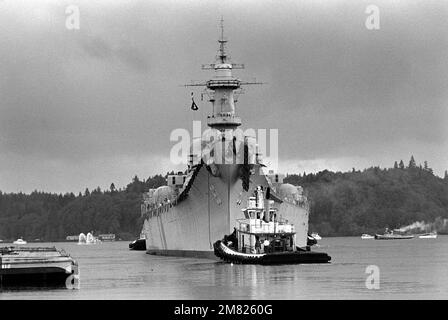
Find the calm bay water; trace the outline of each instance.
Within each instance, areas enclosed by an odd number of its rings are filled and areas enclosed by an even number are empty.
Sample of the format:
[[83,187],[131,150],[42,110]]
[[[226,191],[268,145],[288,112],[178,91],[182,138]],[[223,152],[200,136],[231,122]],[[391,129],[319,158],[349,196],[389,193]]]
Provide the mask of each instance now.
[[[285,265],[279,266],[233,265],[211,260],[152,256],[140,251],[128,251],[128,242],[112,242],[95,245],[78,245],[74,243],[58,243],[30,244],[30,246],[54,246],[67,252],[79,262],[81,281],[80,290],[55,289],[0,291],[0,299],[196,299],[405,299],[448,299],[448,236],[440,236],[436,239],[421,239],[386,241],[362,240],[358,237],[325,238],[319,241],[319,247],[312,250],[328,252],[332,258],[332,263],[323,265]],[[366,289],[366,268],[370,265],[377,265],[380,271],[380,290]]]

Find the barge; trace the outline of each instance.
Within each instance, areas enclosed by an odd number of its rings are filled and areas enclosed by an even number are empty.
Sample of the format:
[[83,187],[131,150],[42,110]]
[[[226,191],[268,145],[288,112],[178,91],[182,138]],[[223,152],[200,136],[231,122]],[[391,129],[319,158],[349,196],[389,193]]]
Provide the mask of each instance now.
[[62,250],[58,250],[54,247],[2,247],[0,250],[0,288],[11,287],[21,287],[19,286],[30,287],[40,286],[47,287],[59,287],[76,288],[79,284],[79,271],[77,262]]

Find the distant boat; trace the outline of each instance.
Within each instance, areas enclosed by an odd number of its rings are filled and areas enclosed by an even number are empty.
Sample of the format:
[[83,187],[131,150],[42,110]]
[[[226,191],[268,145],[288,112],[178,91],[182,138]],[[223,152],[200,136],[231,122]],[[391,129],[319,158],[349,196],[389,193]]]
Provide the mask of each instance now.
[[375,240],[393,240],[408,239],[412,239],[415,237],[412,235],[408,235],[390,234],[385,234],[381,235],[377,234],[375,236]]
[[129,249],[132,250],[146,250],[146,239],[142,238],[135,240],[129,244]]
[[435,232],[430,232],[432,233],[428,233],[419,235],[419,238],[422,239],[436,239],[437,237],[437,233]]
[[374,239],[375,237],[371,235],[367,234],[362,234],[361,239]]
[[114,234],[101,234],[97,236],[98,240],[103,241],[115,241],[116,239],[116,235]]
[[308,233],[307,240],[307,246],[317,245],[317,240],[310,235]]
[[381,234],[375,234],[375,240],[392,240],[409,239],[413,239],[414,237],[414,235],[408,235],[394,234],[393,232],[389,232],[386,228],[386,230],[385,234],[379,235]]
[[375,240],[392,240],[409,239],[413,239],[414,237],[414,235],[408,235],[396,234],[392,231],[391,231],[387,228],[386,227],[385,233],[381,235],[379,234],[375,234]]
[[69,241],[79,241],[79,235],[70,235],[66,237],[66,240]]
[[134,241],[129,244],[129,249],[132,250],[146,250],[146,236],[142,233],[141,232],[139,239],[134,240]]
[[321,240],[323,238],[317,233],[312,233],[311,236],[312,237],[317,240]]
[[28,243],[21,238],[17,239],[17,240],[13,242],[13,244],[22,245],[26,244]]

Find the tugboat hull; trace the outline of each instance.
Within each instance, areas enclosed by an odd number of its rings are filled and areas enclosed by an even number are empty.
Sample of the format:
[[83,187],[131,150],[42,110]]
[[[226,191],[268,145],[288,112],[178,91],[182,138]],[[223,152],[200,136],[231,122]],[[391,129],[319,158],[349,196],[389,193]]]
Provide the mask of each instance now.
[[328,254],[324,253],[305,251],[284,252],[260,254],[253,254],[241,253],[230,248],[221,241],[217,241],[214,245],[214,252],[216,256],[225,261],[230,263],[245,264],[259,264],[264,265],[287,264],[305,264],[328,263],[330,262],[331,258]]
[[414,237],[415,236],[409,235],[410,236],[398,235],[382,235],[376,234],[375,236],[375,240],[396,240],[409,239],[413,239]]
[[129,244],[129,248],[130,250],[145,251],[146,249],[146,240],[144,239],[138,239],[136,240],[135,240]]

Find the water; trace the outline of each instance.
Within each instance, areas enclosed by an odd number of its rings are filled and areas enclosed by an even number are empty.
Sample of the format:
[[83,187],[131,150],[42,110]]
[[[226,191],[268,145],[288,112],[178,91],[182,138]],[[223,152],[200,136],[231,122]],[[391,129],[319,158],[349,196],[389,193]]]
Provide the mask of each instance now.
[[[332,263],[323,265],[285,265],[279,266],[233,265],[210,260],[152,256],[140,251],[128,251],[128,242],[112,242],[93,245],[78,245],[74,243],[60,243],[30,244],[34,246],[54,246],[65,250],[78,261],[80,267],[81,283],[79,290],[55,289],[6,291],[0,291],[0,299],[198,299],[448,299],[448,236],[440,236],[436,239],[421,239],[385,241],[362,240],[358,237],[325,238],[319,241],[320,247],[313,250],[328,252],[332,257]],[[369,264],[378,266],[380,273],[380,290],[366,289],[366,268]]]

